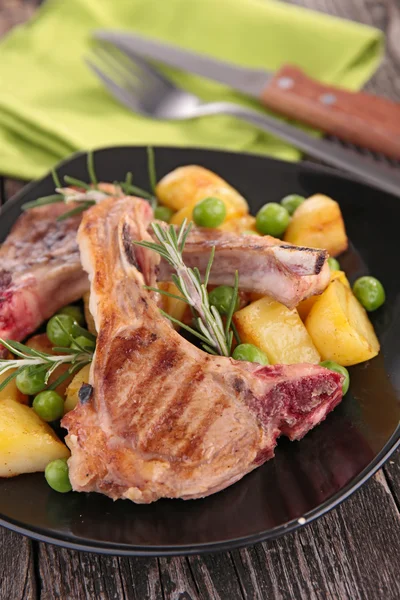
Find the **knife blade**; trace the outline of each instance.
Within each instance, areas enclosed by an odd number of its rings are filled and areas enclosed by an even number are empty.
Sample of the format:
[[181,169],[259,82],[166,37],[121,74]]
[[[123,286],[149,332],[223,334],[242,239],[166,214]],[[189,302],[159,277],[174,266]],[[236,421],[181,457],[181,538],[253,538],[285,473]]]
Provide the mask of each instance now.
[[351,92],[323,84],[312,79],[296,66],[285,65],[274,74],[265,69],[255,69],[236,65],[214,58],[132,33],[104,30],[97,30],[94,35],[96,39],[112,43],[124,51],[130,51],[166,65],[216,81],[249,96],[257,98],[264,106],[284,116],[304,123],[347,141],[384,154],[392,158],[400,159],[400,104],[384,98],[360,92]]

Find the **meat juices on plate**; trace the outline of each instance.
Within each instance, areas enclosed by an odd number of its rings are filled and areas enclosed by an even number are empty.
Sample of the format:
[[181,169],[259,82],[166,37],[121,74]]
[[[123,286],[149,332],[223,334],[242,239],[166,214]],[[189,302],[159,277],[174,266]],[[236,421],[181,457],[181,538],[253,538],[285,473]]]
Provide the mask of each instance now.
[[151,281],[157,262],[155,253],[131,244],[130,240],[149,239],[145,231],[150,219],[148,204],[139,199],[124,198],[119,200],[106,200],[85,212],[78,234],[82,262],[91,282],[91,309],[99,335],[90,374],[91,395],[63,418],[62,425],[68,429],[66,441],[71,450],[69,469],[72,486],[77,491],[96,491],[114,498],[126,498],[138,503],[148,503],[164,497],[186,499],[204,497],[227,487],[273,456],[277,437],[282,434],[293,440],[299,439],[326,417],[342,398],[342,375],[311,364],[263,366],[207,354],[180,336],[160,313],[156,301],[156,295],[142,287]]

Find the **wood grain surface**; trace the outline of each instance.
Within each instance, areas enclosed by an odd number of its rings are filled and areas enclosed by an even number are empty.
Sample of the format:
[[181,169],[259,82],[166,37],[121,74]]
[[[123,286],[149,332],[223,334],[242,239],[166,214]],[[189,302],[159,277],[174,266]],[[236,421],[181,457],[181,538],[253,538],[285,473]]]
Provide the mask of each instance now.
[[[0,600],[81,600],[370,600],[399,600],[400,593],[400,450],[387,463],[383,469],[348,500],[324,517],[300,530],[277,540],[236,551],[211,555],[155,559],[107,557],[67,550],[37,542],[0,528]],[[400,100],[400,0],[285,0],[302,6],[377,26],[388,33],[388,41],[385,57],[379,70],[366,87],[369,92],[383,94],[394,100]],[[31,15],[39,0],[0,0],[0,34]],[[6,194],[14,193],[19,186],[18,182],[6,181]]]

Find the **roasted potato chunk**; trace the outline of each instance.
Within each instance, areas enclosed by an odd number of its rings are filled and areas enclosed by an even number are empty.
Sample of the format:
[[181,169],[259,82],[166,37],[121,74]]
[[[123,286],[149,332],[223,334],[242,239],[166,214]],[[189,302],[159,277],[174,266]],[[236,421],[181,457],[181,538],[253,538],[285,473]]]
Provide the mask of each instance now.
[[332,257],[336,256],[347,249],[348,242],[343,219],[340,208],[337,202],[326,196],[318,194],[311,197],[298,207],[294,214],[284,235],[284,240],[290,243],[302,246],[321,248],[326,249]]
[[161,179],[156,188],[156,194],[161,204],[167,206],[178,213],[173,216],[174,224],[180,225],[184,218],[191,219],[191,211],[179,215],[180,211],[185,208],[192,207],[198,202],[203,199],[210,196],[219,198],[224,202],[227,212],[226,220],[240,217],[248,213],[249,209],[246,200],[232,187],[220,177],[214,173],[200,166],[194,165],[181,167],[176,169]]
[[19,474],[43,471],[49,462],[56,459],[68,457],[70,453],[67,447],[59,440],[50,426],[41,420],[37,414],[30,408],[12,399],[2,399],[0,403],[0,477],[11,477]]
[[321,358],[298,314],[296,309],[291,310],[268,297],[264,297],[235,313],[233,319],[242,342],[253,344],[265,352],[271,364],[319,363]]
[[365,310],[354,296],[350,288],[337,279],[330,283],[328,287],[313,305],[305,323],[308,331],[323,360],[333,360],[343,366],[350,366],[370,359],[378,354],[380,347],[379,342]]
[[[28,404],[29,398],[27,395],[21,393],[16,385],[15,377],[6,385],[4,389],[0,391],[0,401],[6,399],[10,399],[14,400],[23,404]],[[16,370],[15,369],[10,370],[0,375],[0,384]]]
[[[190,311],[189,307],[186,302],[173,298],[163,295],[162,296],[162,309],[169,315],[175,319],[180,321],[184,321],[185,312]],[[180,292],[174,283],[170,282],[160,282],[158,285],[159,288],[169,293],[174,295],[181,296]],[[179,325],[172,323],[175,329],[179,330]]]
[[79,398],[78,397],[79,391],[82,385],[89,382],[90,363],[76,373],[71,382],[70,382],[66,391],[66,399],[64,405],[64,414],[68,412],[74,408],[78,402]]
[[217,228],[224,231],[232,232],[237,234],[241,234],[244,232],[250,231],[254,232],[254,235],[261,235],[257,232],[255,224],[256,222],[256,218],[250,215],[246,215],[240,218],[232,219],[225,222]]
[[[315,295],[302,301],[297,307],[298,312],[301,318],[304,322],[310,312],[312,307],[321,295]],[[345,285],[350,289],[350,285],[344,272],[342,271],[331,271],[331,277],[330,281],[337,279],[341,281]]]

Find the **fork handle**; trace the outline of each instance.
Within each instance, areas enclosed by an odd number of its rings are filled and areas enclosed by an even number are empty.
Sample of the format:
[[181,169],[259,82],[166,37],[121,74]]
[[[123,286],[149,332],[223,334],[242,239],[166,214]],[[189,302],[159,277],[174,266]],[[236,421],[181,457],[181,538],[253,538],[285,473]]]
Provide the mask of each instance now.
[[400,174],[392,168],[382,166],[370,159],[358,155],[354,152],[335,144],[329,140],[315,138],[299,128],[271,116],[243,106],[227,102],[216,102],[198,105],[192,116],[203,116],[217,114],[224,114],[234,116],[251,124],[268,133],[272,134],[293,145],[310,156],[323,161],[329,165],[337,167],[378,188],[400,197]]
[[400,159],[400,105],[383,97],[379,97],[362,92],[356,93],[325,85],[310,78],[301,70],[294,66],[287,65],[280,69],[262,92],[261,99],[265,106],[287,117],[292,118],[352,143],[362,146],[374,151],[381,152],[390,157]]

